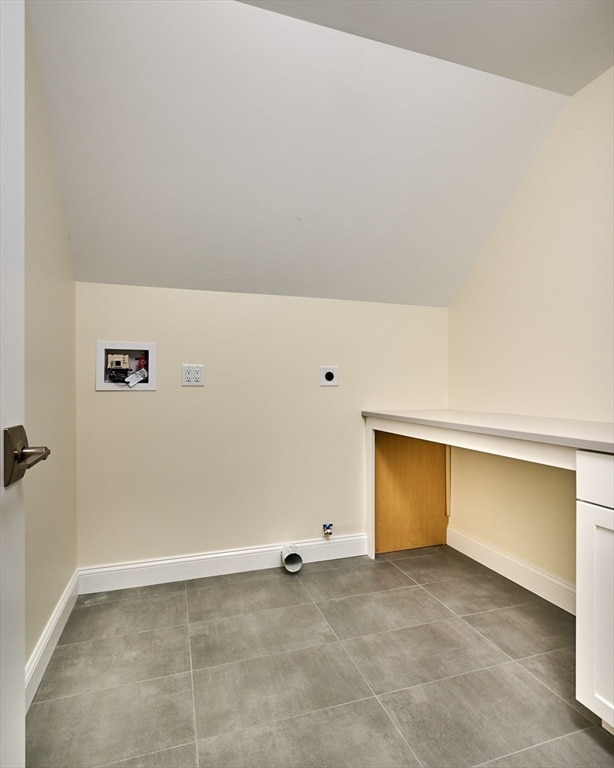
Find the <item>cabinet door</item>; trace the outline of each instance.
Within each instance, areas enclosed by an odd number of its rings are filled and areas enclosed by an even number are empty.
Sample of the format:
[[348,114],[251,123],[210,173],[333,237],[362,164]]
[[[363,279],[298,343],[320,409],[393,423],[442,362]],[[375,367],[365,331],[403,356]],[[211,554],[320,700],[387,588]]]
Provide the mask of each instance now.
[[375,432],[375,552],[380,553],[435,545],[445,543],[447,522],[446,509],[446,449],[445,445],[383,432]]
[[576,630],[577,659],[576,668],[576,695],[578,700],[610,725],[614,727],[614,510],[585,502],[577,501],[577,539]]

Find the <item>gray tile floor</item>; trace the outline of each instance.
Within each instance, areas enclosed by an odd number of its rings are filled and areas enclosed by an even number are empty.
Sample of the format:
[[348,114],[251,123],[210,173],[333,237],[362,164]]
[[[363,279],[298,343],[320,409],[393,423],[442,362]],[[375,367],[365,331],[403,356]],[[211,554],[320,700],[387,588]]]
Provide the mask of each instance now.
[[596,724],[597,720],[574,699],[574,617],[445,546],[390,554],[376,559],[358,558],[305,565],[297,575],[276,569],[83,596],[77,601],[27,717],[27,768],[83,768],[114,765],[118,768],[353,768],[422,767],[613,768],[614,739]]

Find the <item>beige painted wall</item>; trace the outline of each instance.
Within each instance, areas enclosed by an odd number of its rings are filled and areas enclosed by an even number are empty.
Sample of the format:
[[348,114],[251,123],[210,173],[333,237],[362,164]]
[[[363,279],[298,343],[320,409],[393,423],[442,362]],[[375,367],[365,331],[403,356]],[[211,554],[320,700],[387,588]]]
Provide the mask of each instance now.
[[452,455],[452,511],[451,524],[493,546],[570,583],[575,583],[575,472],[461,449],[454,449]]
[[[272,544],[285,541],[319,538],[322,522],[333,521],[337,535],[364,533],[364,424],[359,412],[366,407],[446,407],[447,310],[358,302],[77,283],[77,354],[79,565],[84,566]],[[99,392],[94,389],[96,340],[156,341],[158,345],[158,389],[154,392]],[[205,388],[180,387],[181,363],[204,363]],[[319,387],[319,365],[339,365],[340,387]]]
[[[609,71],[569,100],[531,170],[517,192],[453,305],[449,315],[449,403],[452,408],[610,421],[614,405],[613,366],[614,333],[613,218],[613,139],[612,120],[613,70]],[[575,538],[573,474],[454,450],[452,458],[452,525],[568,581],[573,581],[573,555]],[[527,495],[527,488],[539,506],[539,513]]]
[[520,187],[450,309],[449,403],[454,408],[610,421],[614,418],[614,313],[613,234],[614,230],[612,97],[614,70],[610,70],[569,100],[525,180]]
[[46,444],[53,450],[49,459],[28,472],[24,485],[26,508],[26,655],[30,655],[76,567],[77,555],[75,412],[75,286],[56,168],[50,138],[36,55],[28,23],[26,33],[26,232],[25,236],[26,260],[25,326],[26,336],[26,428],[32,445]]

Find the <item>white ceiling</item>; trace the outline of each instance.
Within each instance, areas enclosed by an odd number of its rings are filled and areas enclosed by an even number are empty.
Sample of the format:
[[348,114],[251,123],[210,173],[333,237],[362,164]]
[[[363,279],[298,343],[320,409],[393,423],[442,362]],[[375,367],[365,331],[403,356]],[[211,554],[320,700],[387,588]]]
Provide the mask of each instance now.
[[613,29],[614,25],[614,2],[610,0],[240,0],[252,5],[364,37],[561,93],[572,95],[614,65]]
[[[567,97],[541,88],[231,0],[120,0],[30,0],[28,6],[37,45],[77,279],[88,281],[446,306],[450,303],[530,165]],[[392,6],[387,2],[336,3],[329,0],[308,7],[343,6],[350,10]],[[556,6],[583,5],[592,18],[595,2],[565,0]],[[430,0],[429,6],[441,6],[444,27],[449,25],[445,3]],[[527,33],[534,45],[533,25],[527,20]],[[471,10],[475,2],[453,1]],[[554,5],[546,0],[537,0],[531,6]],[[422,6],[402,1],[395,6]]]

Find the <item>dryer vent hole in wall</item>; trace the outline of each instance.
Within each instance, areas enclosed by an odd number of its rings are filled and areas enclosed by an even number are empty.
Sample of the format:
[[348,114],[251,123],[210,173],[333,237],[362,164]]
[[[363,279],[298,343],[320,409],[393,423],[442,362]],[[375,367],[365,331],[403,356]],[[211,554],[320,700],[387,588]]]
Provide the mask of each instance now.
[[302,562],[302,557],[294,544],[282,545],[281,556],[282,566],[290,573],[296,573],[301,569],[303,561]]

